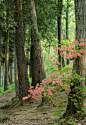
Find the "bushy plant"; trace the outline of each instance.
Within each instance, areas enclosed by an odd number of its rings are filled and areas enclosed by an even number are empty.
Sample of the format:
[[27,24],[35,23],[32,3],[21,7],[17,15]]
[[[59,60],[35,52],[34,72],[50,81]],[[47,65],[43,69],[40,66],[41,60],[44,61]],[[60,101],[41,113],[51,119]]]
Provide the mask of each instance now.
[[4,87],[2,87],[4,86],[0,87],[0,96],[9,92],[14,91],[15,91],[15,84],[10,84],[12,85],[8,85],[8,89],[5,91],[4,92]]
[[[75,71],[72,71],[72,65],[67,66],[63,68],[60,70],[58,69],[58,65],[60,65],[60,62],[59,64],[58,59],[59,55],[54,55],[50,57],[51,61],[50,62],[54,68],[55,70],[52,75],[51,73],[45,80],[42,80],[42,83],[38,84],[37,82],[37,85],[34,91],[33,87],[34,88],[32,85],[28,91],[30,94],[29,93],[27,97],[25,97],[21,98],[24,100],[30,98],[28,97],[33,96],[31,97],[38,100],[41,99],[42,95],[41,93],[43,93],[44,98],[45,96],[49,98],[49,104],[50,102],[52,107],[52,104],[56,106],[58,108],[57,112],[61,112],[61,108],[67,107],[67,102],[66,104],[64,100],[63,100],[58,104],[57,100],[56,99],[58,92],[61,92],[59,91],[64,90],[68,98],[68,95],[74,103],[74,104],[76,107],[82,102],[78,102],[77,99],[80,98],[81,98],[81,93],[84,91],[86,91],[85,82],[85,78],[82,77],[75,73]],[[82,57],[82,53],[86,53],[86,50],[84,49],[78,49],[79,46],[79,48],[83,46],[83,48],[86,47],[86,45],[83,41],[83,38],[81,43],[77,42],[79,41],[74,41],[72,44],[71,42],[69,47],[63,46],[61,48],[57,47],[54,49],[57,50],[59,49],[61,57],[62,56],[64,55],[66,51],[70,53],[68,54],[67,52],[66,57],[68,59],[70,59],[80,57]],[[74,124],[73,121],[69,120],[71,121],[67,121],[71,123],[68,124]],[[70,88],[74,88],[74,92],[71,93],[72,89]],[[77,114],[78,114],[82,113],[78,111]],[[78,84],[81,83],[82,83],[82,85]],[[69,95],[68,93],[69,93],[71,94]],[[86,106],[86,104],[83,105]],[[58,113],[55,114],[58,115]],[[65,120],[61,121],[64,122],[64,121]]]

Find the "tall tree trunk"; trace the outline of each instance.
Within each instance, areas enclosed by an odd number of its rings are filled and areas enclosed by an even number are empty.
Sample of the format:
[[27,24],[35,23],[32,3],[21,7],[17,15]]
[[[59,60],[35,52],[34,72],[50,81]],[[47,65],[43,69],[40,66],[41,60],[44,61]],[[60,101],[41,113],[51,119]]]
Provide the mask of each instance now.
[[34,43],[35,52],[38,66],[38,71],[40,75],[40,82],[42,82],[42,80],[46,78],[45,72],[44,63],[42,52],[41,48],[40,35],[38,31],[37,21],[37,17],[36,13],[34,0],[28,0],[29,2],[30,15],[31,19],[32,31],[32,35]]
[[29,67],[30,79],[32,76],[32,66],[31,68],[32,61],[31,57],[32,55],[31,54],[32,48],[30,48],[30,63]]
[[65,67],[64,55],[62,57],[62,66]]
[[13,84],[13,75],[12,68],[12,64],[11,62],[9,69],[9,80],[10,84]]
[[19,85],[18,74],[17,61],[15,59],[15,85],[16,97],[19,96]]
[[2,87],[4,84],[4,80],[5,76],[4,78],[5,74],[5,67],[3,62],[3,68],[2,66],[3,71],[2,80]]
[[15,67],[16,65],[15,69],[16,67],[15,71],[16,69],[15,74],[15,86],[16,94],[16,98],[18,96],[19,98],[19,86],[18,73],[17,62],[16,60],[16,63]]
[[[2,47],[2,34],[0,29],[0,87],[1,87],[1,59]],[[2,15],[0,15],[0,28],[1,30],[2,28]],[[1,9],[1,8],[0,7],[0,9]]]
[[[58,12],[57,18],[58,30],[58,47],[61,47],[62,41],[62,20],[61,22],[62,14],[62,3],[63,1],[62,0],[58,0],[57,10]],[[60,51],[58,49],[58,53],[59,57],[58,56],[59,59],[60,64],[62,62],[61,59]],[[58,67],[61,68],[61,65]]]
[[11,84],[11,80],[10,71],[10,65],[8,69],[8,76],[10,85]]
[[[15,86],[16,98],[18,96],[19,98],[19,84],[18,75],[17,62],[16,54],[15,47],[15,43],[14,46],[14,70],[15,82]],[[15,37],[15,36],[14,35],[14,37]]]
[[[40,81],[41,84],[43,79],[44,80],[46,77],[44,65],[44,62],[42,52],[40,39],[40,35],[38,29],[37,22],[37,18],[35,6],[34,0],[28,0],[29,4],[30,13],[31,21],[32,35],[33,40],[34,42],[34,46],[36,58],[38,67],[38,70]],[[43,96],[42,100],[42,104],[45,103],[47,103],[47,98],[44,98]]]
[[31,65],[29,66],[31,66],[32,80],[32,87],[33,85],[35,89],[37,83],[40,83],[40,79],[39,75],[37,62],[35,50],[33,38],[32,33],[32,29],[31,32],[31,58],[30,56],[31,60]]
[[6,48],[5,61],[5,72],[4,85],[4,91],[8,89],[7,87],[8,85],[8,70],[9,56],[9,9],[7,8],[6,12],[7,10],[6,14],[7,12],[7,35]]
[[[66,17],[66,38],[68,41],[68,18],[69,6],[69,0],[67,0],[67,4]],[[67,59],[67,63],[68,65],[70,60],[68,59]],[[67,53],[68,53],[68,52],[67,51]]]
[[28,90],[30,86],[29,83],[27,71],[27,66],[25,54],[24,49],[24,43],[22,35],[23,35],[22,32],[22,0],[14,0],[15,9],[14,10],[14,18],[15,26],[14,24],[15,31],[14,29],[15,33],[14,31],[15,35],[15,45],[16,53],[17,61],[18,71],[19,85],[19,100],[21,100],[23,96],[24,97],[28,95]]
[[[61,58],[61,66],[65,67],[64,54]],[[61,35],[61,40],[63,40],[63,32]]]
[[[26,51],[27,53],[26,46],[26,21],[24,19],[23,26],[23,36],[24,44],[24,48],[25,56],[27,54]],[[28,72],[28,59],[26,60],[27,62],[27,74]]]
[[[26,23],[24,19],[23,28],[23,36],[24,43],[25,45],[26,43],[26,36],[25,38],[26,32]],[[24,47],[25,54],[26,56],[26,49],[24,44]]]
[[[75,0],[75,11],[76,27],[76,41],[77,39],[80,43],[82,38],[85,39],[86,39],[86,18],[83,17],[86,17],[86,8],[85,10],[86,5],[86,1],[84,0]],[[71,87],[71,92],[69,93],[68,102],[67,108],[66,110],[66,114],[74,114],[78,112],[76,111],[82,111],[83,99],[83,95],[82,91],[79,95],[79,97],[82,97],[80,98],[75,98],[77,100],[77,104],[78,102],[77,108],[74,104],[74,100],[73,102],[71,98],[74,98],[73,96],[75,93],[76,95],[76,89],[74,88],[78,86],[80,88],[82,84],[83,83],[73,83],[76,85],[72,86]],[[79,57],[74,59],[73,70],[79,75],[86,78],[86,54],[82,54],[82,57]],[[80,93],[80,90],[79,91]]]

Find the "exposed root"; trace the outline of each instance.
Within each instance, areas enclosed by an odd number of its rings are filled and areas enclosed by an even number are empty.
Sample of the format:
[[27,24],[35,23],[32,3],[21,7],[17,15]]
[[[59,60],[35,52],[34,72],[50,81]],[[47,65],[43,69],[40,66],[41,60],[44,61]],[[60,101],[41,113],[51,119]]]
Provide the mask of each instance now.
[[16,98],[11,99],[11,101],[7,104],[3,105],[5,106],[0,107],[0,109],[4,109],[8,108],[9,109],[13,109],[19,106],[26,104],[26,101],[30,101],[30,99],[28,100],[19,100],[19,99],[15,97]]
[[42,97],[42,101],[40,105],[37,106],[37,108],[42,106],[45,105],[49,105],[50,107],[49,100],[47,97]]
[[26,102],[30,102],[32,98],[30,97],[29,99],[23,100],[17,100],[11,107],[10,105],[10,109],[12,109],[16,108],[20,106],[22,106],[26,104]]
[[4,109],[8,108],[15,103],[16,100],[17,102],[18,98],[14,97],[16,98],[12,100],[7,104],[7,102],[4,106],[0,107],[0,109]]
[[22,105],[24,105],[24,104],[23,100],[17,100],[12,106],[11,105],[9,109],[13,109],[18,107]]
[[37,108],[43,106],[43,103],[41,103],[41,104],[37,106]]
[[5,109],[10,107],[12,105],[10,104],[5,104],[4,106],[0,107],[0,109]]
[[14,100],[12,101],[17,100],[18,100],[18,97],[14,97],[10,100]]

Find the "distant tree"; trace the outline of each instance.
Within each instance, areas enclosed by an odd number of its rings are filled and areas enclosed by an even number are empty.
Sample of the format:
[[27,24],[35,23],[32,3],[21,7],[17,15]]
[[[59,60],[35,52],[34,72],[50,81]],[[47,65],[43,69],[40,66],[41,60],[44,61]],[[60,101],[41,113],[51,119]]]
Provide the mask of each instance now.
[[9,89],[7,88],[8,84],[8,72],[9,58],[9,13],[8,3],[7,3],[6,7],[7,5],[6,12],[6,23],[7,27],[6,25],[7,31],[6,30],[7,34],[6,36],[7,38],[6,45],[5,58],[5,72],[4,85],[4,90],[5,90]]
[[[68,29],[69,31],[68,26],[68,18],[69,6],[69,0],[67,0],[67,4],[66,17],[66,38],[68,41]],[[69,59],[67,59],[67,64],[69,64]]]
[[13,82],[13,63],[14,55],[13,57],[14,44],[14,39],[13,35],[14,37],[13,30],[13,25],[9,27],[9,76],[8,74],[9,78],[9,81],[11,85]]
[[[0,88],[1,86],[1,59],[2,47],[2,35],[1,31],[2,27],[2,15],[0,13]],[[2,10],[2,6],[0,4],[0,10]]]
[[[58,11],[57,15],[57,19],[58,31],[58,47],[61,47],[63,37],[62,39],[62,10],[63,4],[63,0],[58,0],[58,3],[56,3],[57,9],[57,13]],[[60,68],[62,64],[64,67],[65,63],[64,65],[64,59],[65,58],[61,57],[59,49],[58,52],[59,58],[58,56],[59,60],[59,61],[61,65],[58,67]]]
[[13,84],[13,64],[12,62],[9,68],[9,74],[8,77],[9,75],[9,80],[10,84]]
[[2,86],[4,86],[4,81],[5,69],[5,63],[3,63],[2,66],[3,71],[1,72],[3,73],[2,78]]

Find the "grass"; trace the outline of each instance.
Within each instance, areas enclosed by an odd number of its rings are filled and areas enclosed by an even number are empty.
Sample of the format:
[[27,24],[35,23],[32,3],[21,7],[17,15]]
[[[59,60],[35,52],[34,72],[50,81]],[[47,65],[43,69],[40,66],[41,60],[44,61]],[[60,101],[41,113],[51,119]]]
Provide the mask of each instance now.
[[5,92],[4,90],[4,86],[0,87],[0,96],[4,94],[8,93],[12,91],[15,91],[15,84],[10,84],[12,85],[8,85],[8,88]]
[[2,122],[8,119],[9,119],[9,115],[4,115],[4,116],[0,118],[0,122]]
[[[15,85],[13,81],[13,84],[8,83],[8,88],[5,92],[4,90],[4,86],[0,87],[0,96],[10,92],[15,91]],[[29,82],[31,86],[32,78],[29,77]],[[28,76],[29,76],[29,75],[28,74]]]

